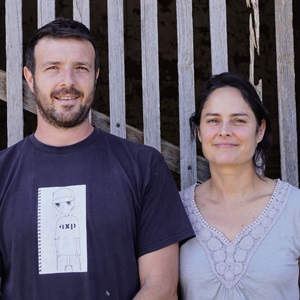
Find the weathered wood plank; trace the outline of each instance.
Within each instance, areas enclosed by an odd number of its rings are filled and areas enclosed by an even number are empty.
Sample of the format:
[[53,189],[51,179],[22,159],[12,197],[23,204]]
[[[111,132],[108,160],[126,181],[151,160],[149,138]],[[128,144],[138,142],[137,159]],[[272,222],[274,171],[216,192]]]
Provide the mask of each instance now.
[[[180,152],[178,147],[164,140],[161,140],[161,151],[170,169],[171,170],[177,173],[180,173]],[[36,103],[34,97],[29,88],[25,80],[23,82],[23,108],[28,111],[36,114]],[[110,121],[109,117],[97,111],[92,110],[92,124],[101,129],[107,132],[110,132]],[[199,181],[205,181],[209,176],[209,170],[208,165],[206,161],[203,157],[199,156],[197,158],[197,175]],[[144,138],[143,136],[143,132],[133,127],[126,125],[127,139],[139,143],[143,143]],[[7,101],[6,94],[6,73],[0,69],[0,100]]]
[[23,138],[23,122],[22,87],[22,68],[23,64],[22,55],[22,40],[23,42],[22,33],[22,0],[6,0],[5,4],[6,12],[5,25],[6,23],[6,58],[7,62],[6,66],[7,70],[6,94],[7,100],[7,122],[8,146],[9,146],[17,142]]
[[55,1],[51,0],[37,0],[38,16],[38,28],[39,28],[51,21],[55,19]]
[[249,51],[250,53],[249,74],[249,80],[255,87],[261,99],[263,99],[262,96],[262,80],[260,79],[257,85],[255,85],[254,78],[255,55],[255,51],[259,56],[260,54],[260,33],[259,28],[260,30],[259,13],[259,1],[257,0],[248,0],[246,1],[247,7],[248,7],[252,8],[253,12],[254,13],[250,13],[249,20],[249,28],[250,34],[249,41],[250,47]]
[[143,96],[143,107],[144,143],[154,147],[160,151],[160,140],[161,136],[160,129],[160,103],[159,80],[159,71],[158,48],[158,30],[157,7],[157,1],[149,0],[140,0],[141,12],[141,33],[142,55],[142,74]]
[[196,182],[197,179],[196,142],[191,140],[189,121],[190,116],[195,110],[195,97],[194,74],[194,62],[193,39],[193,27],[192,4],[192,0],[184,0],[186,1],[177,0],[176,4],[177,12],[177,28],[178,50],[178,70],[179,92],[179,113],[180,135],[180,167],[181,189],[186,188]]
[[110,106],[110,129],[111,133],[121,137],[126,137],[126,120],[125,116],[126,112],[125,107],[125,74],[124,43],[124,37],[123,4],[123,0],[107,0],[108,20],[108,31],[109,65],[109,84]]
[[299,186],[298,173],[297,133],[297,126],[295,96],[295,81],[294,58],[293,24],[293,19],[292,0],[275,0],[275,20],[276,42],[277,68],[278,101],[279,115],[281,167],[281,175],[282,179],[296,186]]
[[82,23],[88,28],[90,28],[90,11],[89,0],[73,0],[73,19]]
[[211,44],[211,52],[212,70],[212,74],[216,74],[228,71],[228,56],[227,33],[227,29],[226,6],[226,0],[210,0],[209,3],[210,28]]

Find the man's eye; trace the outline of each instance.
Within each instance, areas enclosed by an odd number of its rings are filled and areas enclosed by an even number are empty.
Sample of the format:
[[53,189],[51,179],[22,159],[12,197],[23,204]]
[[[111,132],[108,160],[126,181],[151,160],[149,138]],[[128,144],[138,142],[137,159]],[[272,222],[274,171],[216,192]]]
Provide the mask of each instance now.
[[212,119],[208,120],[208,123],[217,123],[219,121],[216,119]]
[[50,66],[49,68],[48,66],[46,70],[55,70],[59,68],[56,66]]
[[72,203],[69,201],[65,202],[69,205]]
[[56,207],[60,207],[60,203],[55,203]]

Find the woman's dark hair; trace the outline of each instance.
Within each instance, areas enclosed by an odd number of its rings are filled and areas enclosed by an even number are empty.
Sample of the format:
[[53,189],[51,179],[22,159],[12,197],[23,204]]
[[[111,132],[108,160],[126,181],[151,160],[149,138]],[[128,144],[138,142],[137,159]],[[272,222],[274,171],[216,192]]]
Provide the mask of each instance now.
[[26,65],[33,75],[35,71],[35,62],[34,53],[35,47],[40,39],[45,38],[61,39],[70,38],[89,41],[92,44],[95,51],[95,71],[97,71],[99,67],[99,57],[94,38],[91,34],[90,30],[83,24],[77,21],[70,19],[59,18],[54,20],[40,28],[36,31],[30,40],[27,47],[26,56]]
[[263,105],[261,100],[253,85],[246,79],[240,75],[228,72],[225,72],[220,74],[212,76],[207,82],[205,87],[200,94],[196,107],[196,111],[191,116],[189,120],[193,139],[196,135],[196,131],[200,124],[201,114],[204,106],[210,94],[219,88],[226,87],[232,87],[238,89],[246,102],[254,113],[259,128],[265,119],[266,127],[263,139],[258,144],[254,153],[253,160],[256,170],[263,170],[266,163],[268,153],[272,145],[272,129],[268,111]]

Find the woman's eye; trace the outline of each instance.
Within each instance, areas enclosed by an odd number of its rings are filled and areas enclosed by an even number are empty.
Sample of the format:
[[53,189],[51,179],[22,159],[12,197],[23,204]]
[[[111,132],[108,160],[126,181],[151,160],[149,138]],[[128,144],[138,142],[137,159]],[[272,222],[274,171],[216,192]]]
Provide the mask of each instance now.
[[241,119],[236,119],[235,118],[234,123],[239,123],[237,124],[241,123],[245,123],[245,120]]
[[88,71],[88,69],[86,67],[82,66],[78,66],[77,69],[80,70]]
[[217,123],[218,121],[218,119],[212,119],[208,120],[208,123]]

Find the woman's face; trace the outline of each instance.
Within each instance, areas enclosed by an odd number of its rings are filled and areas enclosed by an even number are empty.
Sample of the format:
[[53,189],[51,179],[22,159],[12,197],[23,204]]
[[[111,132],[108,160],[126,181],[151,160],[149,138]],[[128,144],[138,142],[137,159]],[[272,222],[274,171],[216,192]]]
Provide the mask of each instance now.
[[198,137],[202,145],[202,149],[204,156],[208,159],[210,166],[214,165],[223,166],[235,166],[243,164],[253,164],[253,158],[257,143],[261,141],[263,137],[265,129],[265,122],[263,121],[259,129],[258,127],[254,113],[244,99],[238,89],[231,87],[223,87],[217,89],[209,95],[201,113],[200,124],[198,130]]

